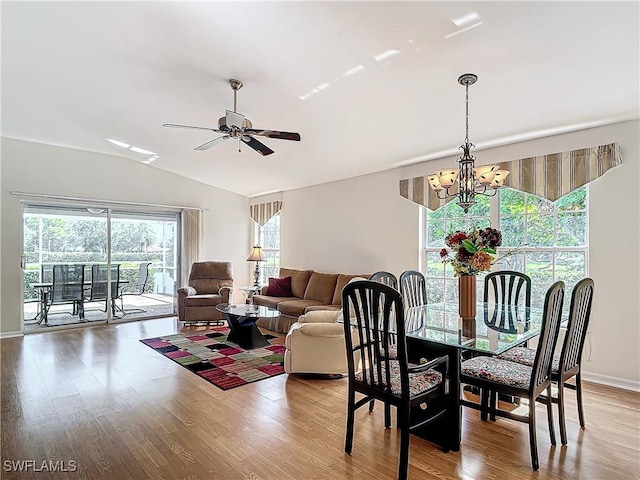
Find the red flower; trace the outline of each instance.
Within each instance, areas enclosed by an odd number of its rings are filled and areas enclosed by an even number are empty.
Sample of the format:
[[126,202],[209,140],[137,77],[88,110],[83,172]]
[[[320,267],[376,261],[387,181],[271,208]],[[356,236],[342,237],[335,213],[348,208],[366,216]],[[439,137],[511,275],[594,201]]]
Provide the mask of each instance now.
[[455,233],[448,235],[445,239],[445,244],[451,247],[455,247],[462,243],[462,241],[468,239],[468,237],[466,233],[460,231],[456,231]]
[[447,249],[443,248],[440,252],[440,257],[443,258],[447,257],[448,256],[448,252]]

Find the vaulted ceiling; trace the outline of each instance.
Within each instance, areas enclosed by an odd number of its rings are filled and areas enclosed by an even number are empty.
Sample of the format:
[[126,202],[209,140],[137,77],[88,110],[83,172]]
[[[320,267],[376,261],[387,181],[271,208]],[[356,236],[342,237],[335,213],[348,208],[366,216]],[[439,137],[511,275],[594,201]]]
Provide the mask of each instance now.
[[[464,88],[456,82],[460,74],[473,71],[480,79],[470,89],[469,139],[480,147],[639,117],[639,2],[53,2],[2,2],[2,136],[115,155],[146,163],[151,157],[107,142],[110,138],[158,154],[148,168],[160,168],[247,196],[301,187],[368,173],[455,153],[464,139]],[[245,82],[239,93],[237,109],[260,128],[300,132],[301,142],[258,137],[276,153],[263,157],[239,141],[225,141],[203,152],[193,148],[219,136],[213,131],[163,128],[165,122],[217,128],[218,118],[233,108],[233,93],[227,81],[233,77]]]

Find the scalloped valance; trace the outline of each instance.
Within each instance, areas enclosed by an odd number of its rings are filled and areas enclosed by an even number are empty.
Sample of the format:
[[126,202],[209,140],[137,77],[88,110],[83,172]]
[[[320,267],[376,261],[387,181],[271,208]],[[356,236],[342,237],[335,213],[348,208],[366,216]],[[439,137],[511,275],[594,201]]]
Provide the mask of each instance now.
[[[623,163],[618,143],[612,143],[598,146],[499,163],[499,168],[511,172],[504,183],[504,187],[510,187],[554,201],[580,187],[600,177],[610,169]],[[401,196],[413,202],[424,206],[431,210],[435,210],[444,205],[455,198],[440,199],[430,187],[424,176],[400,180],[399,185],[399,192]]]

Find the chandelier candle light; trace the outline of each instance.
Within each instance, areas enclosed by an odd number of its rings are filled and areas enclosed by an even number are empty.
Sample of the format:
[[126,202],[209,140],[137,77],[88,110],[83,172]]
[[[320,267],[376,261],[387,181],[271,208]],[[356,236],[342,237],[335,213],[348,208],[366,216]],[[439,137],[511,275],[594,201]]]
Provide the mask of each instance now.
[[[457,203],[466,213],[476,202],[475,195],[493,196],[497,193],[497,189],[503,186],[505,180],[509,173],[506,169],[501,171],[497,165],[475,167],[475,158],[470,152],[474,145],[469,142],[468,127],[468,118],[469,104],[468,87],[476,82],[478,77],[473,73],[462,74],[458,79],[458,83],[466,87],[466,128],[465,143],[459,147],[463,150],[463,155],[458,159],[459,166],[458,170],[441,170],[426,177],[432,190],[436,192],[438,198],[443,199],[457,197]],[[453,187],[457,180],[458,184],[457,192]]]
[[254,246],[250,255],[247,261],[255,261],[256,263],[254,273],[254,286],[257,287],[259,286],[260,273],[259,266],[259,262],[264,261],[264,257],[261,246]]

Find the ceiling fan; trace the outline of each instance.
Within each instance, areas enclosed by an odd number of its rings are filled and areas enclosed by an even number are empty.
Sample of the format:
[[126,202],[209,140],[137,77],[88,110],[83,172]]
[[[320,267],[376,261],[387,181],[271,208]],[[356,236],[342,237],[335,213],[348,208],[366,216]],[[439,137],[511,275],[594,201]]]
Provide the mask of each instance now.
[[165,123],[164,127],[197,129],[210,131],[225,134],[196,147],[195,150],[205,150],[225,140],[232,138],[243,142],[263,156],[272,154],[274,151],[253,137],[256,136],[262,136],[272,138],[297,141],[301,141],[299,133],[259,129],[252,128],[252,123],[243,115],[236,112],[237,102],[237,91],[244,85],[241,81],[234,79],[230,79],[229,83],[234,93],[234,102],[233,111],[226,110],[226,115],[218,119],[218,129],[204,127]]

